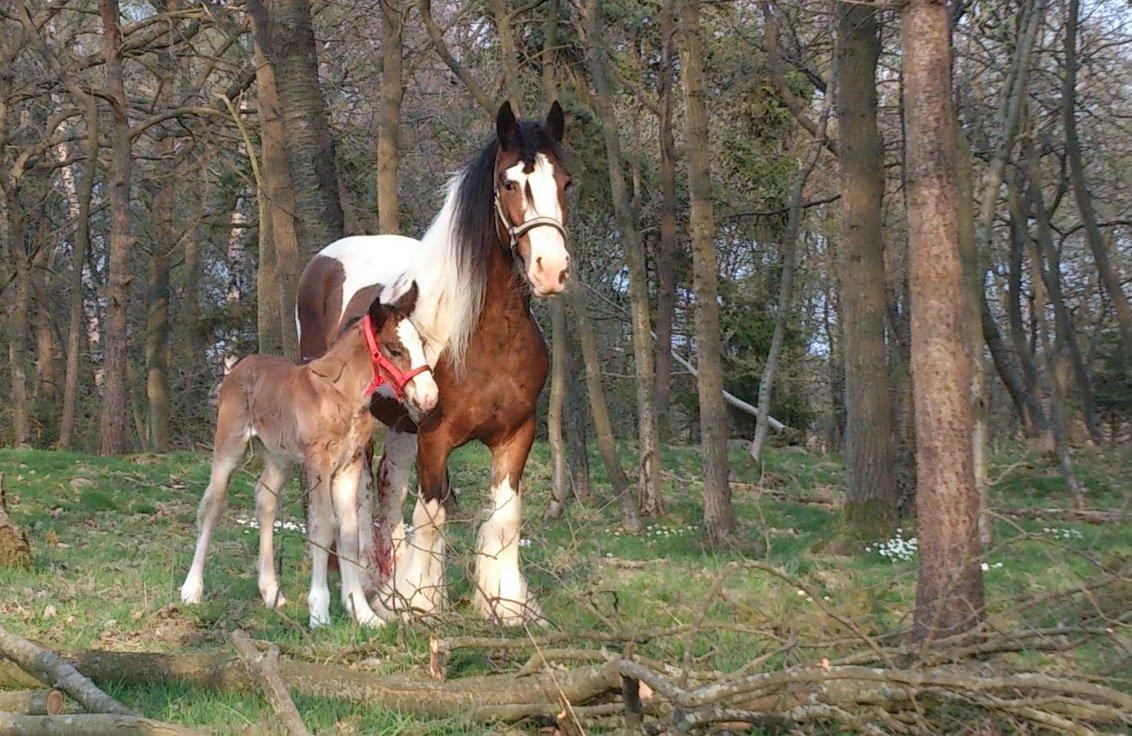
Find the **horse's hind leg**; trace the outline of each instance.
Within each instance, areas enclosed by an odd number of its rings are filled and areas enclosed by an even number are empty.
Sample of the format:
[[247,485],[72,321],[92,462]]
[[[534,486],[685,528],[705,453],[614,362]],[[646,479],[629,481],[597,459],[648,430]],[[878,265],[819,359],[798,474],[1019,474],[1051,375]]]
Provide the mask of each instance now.
[[375,491],[378,517],[372,524],[372,535],[367,540],[366,525],[372,517],[373,494],[368,494],[371,500],[367,501],[364,495],[359,495],[359,530],[362,561],[366,568],[363,584],[367,593],[371,595],[387,583],[394,565],[405,550],[404,539],[403,508],[409,485],[410,472],[417,453],[417,435],[390,428],[386,434],[383,455],[372,480],[372,487]]
[[183,602],[193,604],[200,602],[203,592],[203,571],[209,545],[218,520],[227,503],[227,491],[231,475],[239,463],[247,446],[246,435],[228,433],[223,440],[219,431],[214,446],[209,484],[201,501],[197,514],[198,537],[191,567],[181,588],[181,598]]
[[279,609],[287,602],[280,589],[274,564],[273,543],[273,535],[279,499],[290,476],[289,464],[285,458],[264,453],[265,468],[255,488],[257,519],[260,535],[258,567],[259,589],[268,608]]

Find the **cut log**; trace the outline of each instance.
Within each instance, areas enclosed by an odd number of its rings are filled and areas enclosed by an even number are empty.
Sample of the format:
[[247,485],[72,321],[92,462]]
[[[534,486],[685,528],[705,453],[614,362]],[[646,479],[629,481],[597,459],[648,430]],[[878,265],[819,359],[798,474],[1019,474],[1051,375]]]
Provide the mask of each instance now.
[[236,630],[230,636],[237,652],[245,664],[250,675],[258,681],[263,693],[284,727],[291,736],[311,736],[281,677],[279,670],[279,650],[274,645],[261,654],[250,637],[241,630]]
[[0,712],[0,736],[197,736],[202,732],[140,717],[117,714],[83,714],[35,716]]
[[0,653],[24,671],[44,683],[61,690],[76,700],[89,712],[128,715],[137,715],[102,691],[90,680],[52,651],[43,648],[11,633],[0,626]]
[[52,689],[39,690],[0,691],[0,711],[25,715],[58,715],[63,713],[66,707],[66,702],[62,691]]
[[0,567],[17,567],[31,569],[31,549],[25,531],[13,522],[8,513],[4,482],[4,473],[0,472]]
[[[565,696],[570,703],[582,703],[603,694],[620,692],[621,679],[611,664],[585,666],[565,672],[543,673],[517,678],[511,675],[484,675],[443,682],[409,675],[377,675],[334,666],[283,659],[280,663],[280,675],[291,693],[367,704],[423,717],[448,717],[454,714],[466,714],[483,721],[510,720],[535,716],[556,716],[561,710],[559,696]],[[92,650],[63,654],[64,658],[96,682],[152,686],[161,683],[180,683],[212,690],[259,692],[259,683],[249,675],[242,661],[222,652],[167,654]],[[19,676],[8,663],[0,662],[0,686]]]

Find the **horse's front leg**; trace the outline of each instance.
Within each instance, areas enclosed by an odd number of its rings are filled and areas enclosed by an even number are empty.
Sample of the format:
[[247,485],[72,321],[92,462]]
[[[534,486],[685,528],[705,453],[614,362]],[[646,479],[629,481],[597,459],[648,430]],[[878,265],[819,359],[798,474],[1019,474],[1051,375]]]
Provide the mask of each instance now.
[[521,529],[521,510],[520,481],[535,434],[535,422],[533,416],[510,437],[492,447],[492,477],[491,500],[486,519],[479,529],[476,550],[475,606],[486,619],[509,626],[518,625],[525,621],[542,621],[540,609],[529,593],[527,582],[520,571],[519,552]]
[[[404,550],[403,506],[408,492],[410,473],[417,450],[417,435],[390,428],[386,435],[382,457],[372,478],[367,498],[359,497],[359,530],[363,560],[365,564],[363,586],[367,593],[372,595],[388,583],[395,562]],[[373,507],[375,495],[378,516],[373,520]],[[366,524],[373,522],[368,540]]]
[[434,435],[418,435],[418,472],[421,488],[412,517],[412,531],[394,552],[391,582],[380,595],[382,604],[390,610],[404,614],[417,613],[429,613],[446,605],[444,578],[445,542],[443,528],[446,521],[445,501],[449,492],[446,462],[452,447]]
[[358,511],[359,489],[362,482],[365,462],[364,455],[360,452],[348,464],[338,470],[333,479],[331,491],[333,506],[338,528],[337,547],[340,563],[342,603],[360,625],[378,626],[383,623],[369,606],[362,584],[363,564],[355,556],[359,548],[359,526]]
[[312,569],[311,585],[308,600],[311,629],[330,624],[329,605],[330,597],[327,579],[330,548],[333,543],[335,534],[335,522],[331,497],[331,471],[329,462],[314,460],[308,456],[302,467],[303,492],[308,494],[308,538],[310,549]]

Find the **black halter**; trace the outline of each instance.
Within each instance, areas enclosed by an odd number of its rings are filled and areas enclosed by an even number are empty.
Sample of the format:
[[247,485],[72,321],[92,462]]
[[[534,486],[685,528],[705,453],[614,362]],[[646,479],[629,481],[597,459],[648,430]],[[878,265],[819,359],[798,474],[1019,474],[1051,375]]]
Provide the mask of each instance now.
[[553,217],[539,216],[528,219],[518,225],[511,225],[501,204],[498,190],[496,190],[494,200],[497,213],[509,237],[510,247],[513,252],[516,250],[519,238],[531,230],[541,226],[552,227],[560,232],[565,240],[566,232],[561,221]]

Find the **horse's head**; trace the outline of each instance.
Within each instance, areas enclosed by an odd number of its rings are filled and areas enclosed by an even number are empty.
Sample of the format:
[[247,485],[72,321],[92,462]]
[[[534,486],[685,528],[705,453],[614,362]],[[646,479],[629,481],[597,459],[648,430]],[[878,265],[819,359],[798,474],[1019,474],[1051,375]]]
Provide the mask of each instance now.
[[564,119],[562,107],[555,101],[544,122],[517,120],[508,101],[499,110],[496,121],[498,148],[495,163],[495,205],[504,238],[522,261],[526,276],[535,295],[542,297],[552,296],[564,290],[569,271],[570,259],[565,240],[567,205],[566,191],[570,185],[571,177],[565,166],[559,146],[563,137]]
[[380,356],[374,356],[375,369],[384,384],[390,386],[394,397],[400,399],[402,393],[411,408],[422,414],[430,411],[436,406],[438,399],[438,389],[426,359],[422,339],[410,319],[417,302],[418,288],[415,281],[401,295],[384,302],[380,297],[371,304],[368,314],[376,341],[376,348]]

